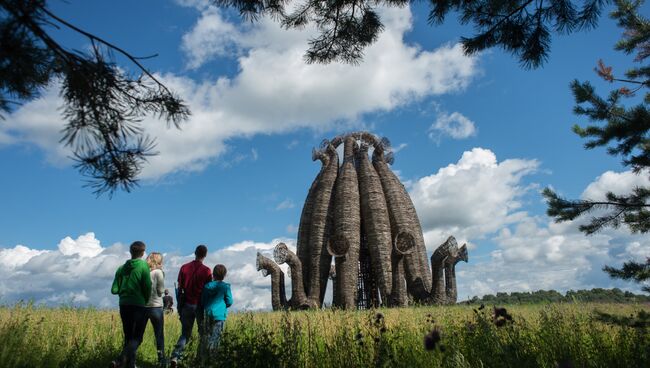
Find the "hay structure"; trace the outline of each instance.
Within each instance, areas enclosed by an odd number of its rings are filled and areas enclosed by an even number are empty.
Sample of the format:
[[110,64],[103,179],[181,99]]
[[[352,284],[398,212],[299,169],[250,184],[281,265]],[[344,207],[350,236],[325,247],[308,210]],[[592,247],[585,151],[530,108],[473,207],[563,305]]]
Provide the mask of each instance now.
[[[405,306],[411,301],[423,304],[442,304],[455,303],[457,298],[455,267],[459,261],[468,261],[467,246],[459,247],[452,235],[432,253],[430,269],[421,226],[414,206],[404,186],[390,168],[393,158],[389,141],[367,132],[354,132],[335,137],[332,141],[324,140],[319,149],[312,152],[312,159],[321,161],[322,165],[308,192],[300,219],[296,255],[283,243],[277,244],[273,257],[278,264],[287,263],[290,268],[292,296],[287,303],[284,287],[284,272],[268,258],[258,253],[257,260],[258,270],[262,270],[264,275],[271,275],[273,310],[321,308],[329,279],[333,285],[333,306],[344,309],[364,309],[380,306]],[[340,164],[337,149],[343,143],[343,158]],[[372,161],[368,156],[372,149]]]

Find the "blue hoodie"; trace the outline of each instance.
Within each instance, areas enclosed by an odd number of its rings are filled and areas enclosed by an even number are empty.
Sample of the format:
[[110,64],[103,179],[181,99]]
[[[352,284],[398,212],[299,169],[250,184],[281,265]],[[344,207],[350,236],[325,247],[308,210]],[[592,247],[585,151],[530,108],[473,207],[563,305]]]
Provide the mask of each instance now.
[[206,316],[215,320],[221,320],[225,321],[227,316],[227,308],[231,306],[233,302],[233,298],[231,292],[230,284],[222,281],[212,281],[205,285],[202,292],[201,301]]

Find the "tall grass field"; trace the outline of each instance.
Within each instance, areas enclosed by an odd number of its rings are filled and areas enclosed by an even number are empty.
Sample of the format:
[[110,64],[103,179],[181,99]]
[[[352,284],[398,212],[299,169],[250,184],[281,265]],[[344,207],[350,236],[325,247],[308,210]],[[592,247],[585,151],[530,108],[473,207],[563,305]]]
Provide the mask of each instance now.
[[[333,310],[294,312],[234,313],[229,314],[218,355],[210,357],[208,366],[221,367],[515,367],[650,367],[650,338],[648,330],[610,325],[599,321],[593,311],[627,314],[649,307],[643,305],[587,304],[576,303],[526,306],[505,306],[508,315],[494,318],[494,309],[490,306],[480,309],[475,306],[419,307],[357,311],[339,311]],[[0,367],[105,367],[119,353],[122,342],[121,324],[118,312],[89,309],[36,307],[29,305],[17,305],[10,307],[0,307]],[[138,367],[155,367],[157,363],[153,332],[148,325],[143,343],[138,352]],[[166,351],[168,355],[180,333],[180,324],[176,314],[166,316],[165,325]],[[183,364],[187,367],[196,367],[196,339],[189,346]]]

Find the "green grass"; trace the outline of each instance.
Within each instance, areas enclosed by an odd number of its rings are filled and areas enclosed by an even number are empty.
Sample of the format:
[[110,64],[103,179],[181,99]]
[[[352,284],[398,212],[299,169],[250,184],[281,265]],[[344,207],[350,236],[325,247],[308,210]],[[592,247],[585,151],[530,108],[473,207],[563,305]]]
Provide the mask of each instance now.
[[[593,310],[630,314],[647,307],[636,305],[599,304],[553,304],[525,306],[506,306],[514,321],[501,327],[495,325],[490,307],[478,312],[469,306],[419,307],[352,312],[330,310],[297,312],[233,313],[229,316],[218,356],[210,358],[212,366],[221,367],[392,367],[553,367],[569,364],[574,367],[650,367],[650,335],[647,330],[608,325],[596,320]],[[121,324],[118,312],[87,309],[61,308],[54,309],[24,305],[0,308],[0,366],[6,367],[103,367],[118,354],[122,340]],[[153,367],[156,363],[156,352],[152,330],[149,325],[138,353],[138,366]],[[175,314],[165,319],[166,346],[168,355],[180,333],[180,322]],[[442,338],[433,351],[425,350],[424,338],[433,328],[440,331]],[[186,362],[193,367],[197,343],[190,343]]]

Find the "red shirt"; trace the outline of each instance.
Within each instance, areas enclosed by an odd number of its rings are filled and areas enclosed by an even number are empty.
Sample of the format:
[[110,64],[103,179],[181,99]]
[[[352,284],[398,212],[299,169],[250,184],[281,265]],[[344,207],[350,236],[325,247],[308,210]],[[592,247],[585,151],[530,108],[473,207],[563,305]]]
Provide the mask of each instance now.
[[186,290],[186,304],[190,304],[195,305],[199,303],[201,295],[204,285],[212,280],[212,273],[209,267],[205,266],[201,261],[195,260],[183,265],[180,270],[178,276],[178,285],[182,288]]

